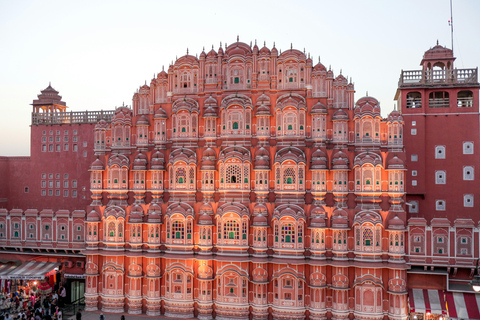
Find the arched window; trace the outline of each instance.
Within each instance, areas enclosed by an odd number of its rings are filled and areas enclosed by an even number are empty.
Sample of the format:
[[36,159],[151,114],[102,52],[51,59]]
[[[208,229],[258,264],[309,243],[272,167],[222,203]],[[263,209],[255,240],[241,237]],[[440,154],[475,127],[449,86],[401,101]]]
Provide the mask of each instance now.
[[421,92],[409,92],[406,97],[407,101],[406,104],[406,108],[421,108],[422,106]]
[[108,225],[108,236],[111,237],[115,237],[115,223],[116,222],[110,221]]

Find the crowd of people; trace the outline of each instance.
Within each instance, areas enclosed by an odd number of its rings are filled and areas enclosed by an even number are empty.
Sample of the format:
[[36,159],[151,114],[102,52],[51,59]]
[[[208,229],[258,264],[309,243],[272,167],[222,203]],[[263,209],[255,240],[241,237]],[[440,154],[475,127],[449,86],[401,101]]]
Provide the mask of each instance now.
[[32,290],[25,290],[21,288],[17,291],[12,292],[8,295],[4,296],[0,296],[0,320],[62,320],[63,316],[62,311],[65,302],[66,294],[66,289],[61,286],[58,290],[46,295]]

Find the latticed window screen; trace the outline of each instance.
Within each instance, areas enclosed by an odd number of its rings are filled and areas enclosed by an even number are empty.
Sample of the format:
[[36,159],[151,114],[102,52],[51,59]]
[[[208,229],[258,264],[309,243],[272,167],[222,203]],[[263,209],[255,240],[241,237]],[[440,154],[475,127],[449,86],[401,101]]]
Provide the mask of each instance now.
[[185,168],[181,167],[182,168],[177,168],[175,175],[175,182],[178,183],[185,183],[187,178],[186,176],[186,172]]
[[123,225],[124,224],[120,223],[118,225],[118,237],[122,237],[123,235]]
[[296,115],[293,113],[287,113],[284,118],[284,124],[285,128],[284,129],[288,131],[291,130],[295,130],[296,128]]
[[115,224],[112,220],[112,222],[109,222],[108,229],[108,236],[113,237],[115,236]]
[[361,237],[361,231],[359,227],[357,227],[356,232],[356,245],[360,245]]
[[276,172],[276,176],[277,184],[280,184],[280,168],[277,167]]
[[304,172],[303,168],[299,168],[299,179],[300,181],[298,182],[303,183],[304,176]]
[[172,222],[172,238],[175,239],[184,239],[184,233],[185,231],[184,224],[182,221],[176,220]]
[[223,238],[226,239],[232,239],[237,240],[241,239],[239,234],[240,230],[239,223],[235,220],[228,220],[224,222],[223,227]]
[[376,242],[375,244],[376,246],[380,246],[380,239],[381,239],[380,235],[380,231],[381,230],[377,229],[375,231],[375,238]]
[[287,224],[283,224],[281,228],[281,240],[282,242],[291,243],[295,243],[295,229],[294,225],[290,223],[285,223]]
[[226,183],[236,184],[241,183],[241,177],[242,179],[241,172],[241,168],[237,165],[229,165],[226,170]]
[[373,241],[373,233],[371,229],[367,228],[365,228],[363,232],[363,244],[367,246],[368,246],[372,245]]
[[285,184],[294,184],[296,183],[295,170],[295,169],[291,167],[287,167],[284,171],[283,182]]
[[191,239],[192,235],[192,223],[193,222],[189,221],[185,223],[187,223],[187,239]]
[[194,183],[195,175],[195,169],[192,167],[190,167],[189,171],[189,175],[190,183]]
[[242,239],[246,239],[247,237],[247,227],[248,229],[247,222],[245,221],[243,221],[242,226]]
[[247,183],[248,183],[249,171],[249,167],[250,166],[246,165],[244,167],[244,181],[242,182]]

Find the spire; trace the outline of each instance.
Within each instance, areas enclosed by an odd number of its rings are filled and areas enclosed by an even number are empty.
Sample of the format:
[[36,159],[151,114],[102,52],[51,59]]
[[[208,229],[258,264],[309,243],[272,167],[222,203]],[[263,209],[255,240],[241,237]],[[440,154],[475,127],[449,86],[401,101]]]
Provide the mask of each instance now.
[[437,39],[436,45],[438,46],[439,44],[439,40]]
[[368,91],[366,91],[366,95],[368,98]]
[[239,42],[239,35],[237,35],[237,42]]
[[291,43],[291,50],[293,50],[293,43]]
[[164,71],[164,65],[162,65],[162,71]]
[[275,48],[275,41],[273,44],[273,48]]
[[187,46],[187,49],[186,54],[188,55],[189,54],[189,50]]
[[321,61],[320,54],[318,57],[318,61],[320,64]]

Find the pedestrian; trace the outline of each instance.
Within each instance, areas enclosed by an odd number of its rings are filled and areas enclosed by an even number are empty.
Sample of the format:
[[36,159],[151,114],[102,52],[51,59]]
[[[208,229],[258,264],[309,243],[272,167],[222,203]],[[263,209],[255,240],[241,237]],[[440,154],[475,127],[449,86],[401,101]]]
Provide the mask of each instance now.
[[99,319],[100,320],[105,320],[105,318],[103,314],[104,313],[101,313]]
[[83,310],[79,309],[76,314],[76,320],[80,320],[82,319],[82,315],[81,311]]
[[121,320],[125,320],[125,316],[123,314],[121,317]]

